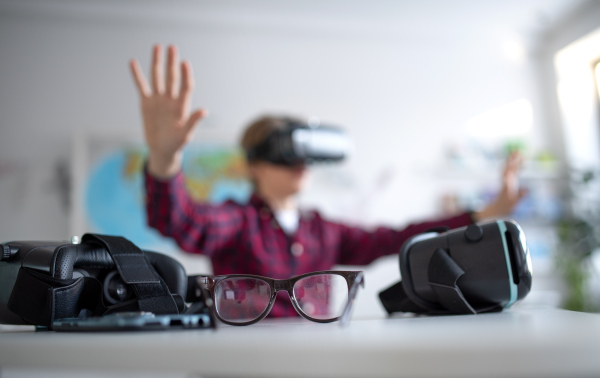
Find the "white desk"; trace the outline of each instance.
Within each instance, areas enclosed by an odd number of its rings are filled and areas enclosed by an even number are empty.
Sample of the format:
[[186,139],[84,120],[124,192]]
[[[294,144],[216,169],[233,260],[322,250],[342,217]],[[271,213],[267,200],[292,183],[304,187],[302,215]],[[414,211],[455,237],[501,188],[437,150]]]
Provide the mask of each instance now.
[[191,372],[203,377],[239,376],[262,377],[373,377],[378,376],[389,377],[543,377],[600,376],[600,315],[570,312],[551,308],[541,309],[514,308],[506,312],[473,316],[405,317],[369,320],[354,320],[344,329],[336,323],[318,324],[298,319],[267,320],[249,327],[222,326],[218,330],[130,333],[67,333],[16,331],[3,331],[0,335],[0,364],[3,368],[84,369],[115,371],[146,371],[167,376],[171,373]]

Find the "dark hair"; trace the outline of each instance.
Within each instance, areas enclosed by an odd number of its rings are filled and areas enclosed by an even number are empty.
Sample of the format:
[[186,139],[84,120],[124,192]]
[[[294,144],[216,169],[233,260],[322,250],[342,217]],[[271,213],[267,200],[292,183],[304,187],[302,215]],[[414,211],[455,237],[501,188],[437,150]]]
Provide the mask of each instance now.
[[263,142],[274,131],[283,129],[291,123],[305,123],[299,119],[286,116],[279,116],[265,115],[256,119],[247,126],[243,133],[240,143],[241,147],[246,153]]

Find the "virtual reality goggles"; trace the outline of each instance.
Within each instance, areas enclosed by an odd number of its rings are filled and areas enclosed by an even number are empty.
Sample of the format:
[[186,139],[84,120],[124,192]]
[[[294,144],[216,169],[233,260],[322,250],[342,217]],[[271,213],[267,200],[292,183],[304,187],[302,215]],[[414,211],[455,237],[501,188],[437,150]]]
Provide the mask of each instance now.
[[517,223],[513,221],[498,220],[493,222],[478,224],[443,232],[430,232],[418,235],[405,242],[400,251],[400,269],[402,281],[379,293],[380,300],[388,313],[405,312],[424,314],[472,314],[499,311],[510,306],[527,295],[531,289],[532,273],[530,254],[526,244],[525,235]]
[[[0,324],[6,324],[43,326],[52,329],[61,320],[79,318],[104,319],[95,325],[106,328],[108,320],[117,328],[136,326],[140,321],[149,326],[163,326],[155,322],[177,322],[180,327],[203,328],[214,326],[208,293],[204,292],[194,276],[187,276],[183,266],[171,257],[159,253],[141,250],[125,238],[105,235],[85,234],[80,245],[61,242],[19,241],[0,244],[1,257],[0,268]],[[104,317],[117,314],[129,316]],[[132,313],[143,315],[131,317]]]
[[295,121],[287,120],[284,128],[275,131],[268,135],[263,142],[246,152],[248,161],[265,161],[275,164],[289,166],[309,164],[320,162],[334,162],[343,160],[349,153],[351,149],[351,142],[343,131],[333,127],[324,126],[312,127]]

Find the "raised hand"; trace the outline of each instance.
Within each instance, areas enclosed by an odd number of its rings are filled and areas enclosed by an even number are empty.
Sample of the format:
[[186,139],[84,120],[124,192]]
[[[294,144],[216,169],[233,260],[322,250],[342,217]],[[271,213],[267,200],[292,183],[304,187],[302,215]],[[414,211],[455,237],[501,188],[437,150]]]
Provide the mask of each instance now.
[[523,159],[520,153],[516,152],[510,154],[506,161],[502,176],[502,187],[500,192],[494,201],[489,204],[481,211],[473,213],[473,217],[475,221],[479,221],[491,218],[498,218],[509,215],[524,196],[526,195],[527,191],[519,187],[519,179],[518,175],[522,165]]
[[172,45],[168,47],[166,71],[163,64],[163,47],[158,44],[153,47],[151,75],[151,87],[141,69],[138,61],[134,59],[130,61],[130,68],[140,95],[145,137],[149,149],[148,164],[148,169],[150,173],[159,178],[169,178],[181,170],[182,151],[185,145],[192,139],[194,131],[197,125],[208,113],[205,109],[190,110],[190,104],[194,86],[194,79],[191,65],[187,60],[179,63],[178,48]]

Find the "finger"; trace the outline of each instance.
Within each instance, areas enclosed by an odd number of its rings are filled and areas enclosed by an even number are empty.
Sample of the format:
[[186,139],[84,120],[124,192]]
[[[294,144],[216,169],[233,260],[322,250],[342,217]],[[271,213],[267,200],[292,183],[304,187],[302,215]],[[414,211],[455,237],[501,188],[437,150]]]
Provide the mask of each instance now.
[[159,43],[153,47],[152,70],[152,88],[155,94],[164,94],[163,62],[162,51],[162,47]]
[[503,178],[506,179],[512,177],[517,177],[520,170],[521,170],[524,160],[522,156],[519,152],[514,152],[509,155],[506,161],[503,172]]
[[142,71],[138,61],[134,59],[130,61],[130,69],[134,78],[137,87],[141,97],[146,97],[150,95],[150,89],[147,81]]
[[188,119],[185,126],[186,129],[188,134],[191,134],[195,129],[199,122],[203,119],[208,115],[208,111],[205,109],[200,109],[193,112]]
[[176,96],[179,83],[179,61],[178,50],[176,46],[170,45],[168,49],[167,76],[166,87],[166,92],[169,96],[174,97]]
[[181,75],[180,99],[184,104],[189,102],[191,100],[191,96],[195,85],[193,72],[192,67],[188,60],[181,63]]
[[519,199],[520,200],[527,196],[529,193],[529,191],[525,188],[521,188],[519,191],[518,197]]
[[524,159],[523,160],[523,156],[519,151],[515,151],[511,153],[507,159],[507,166],[517,169],[518,169],[522,166]]

